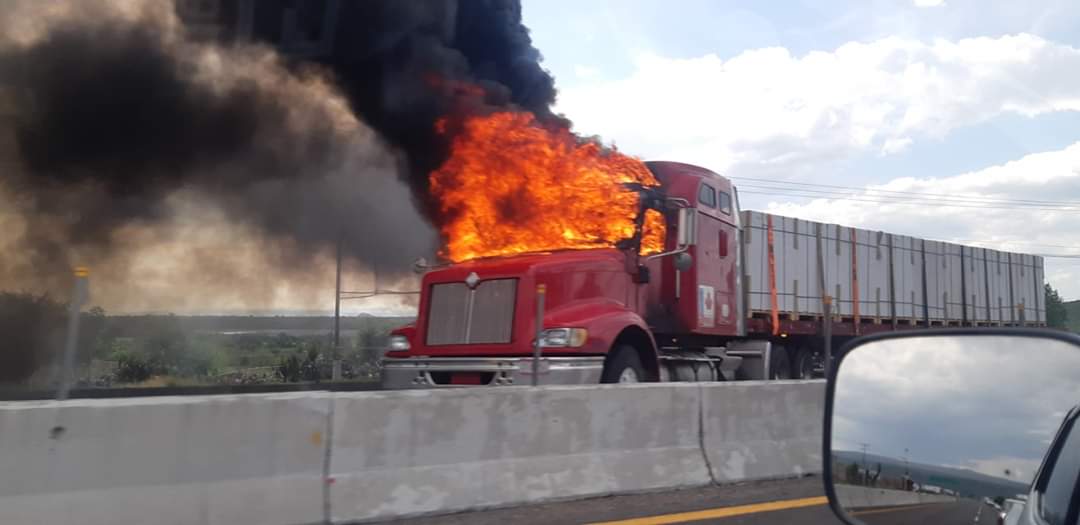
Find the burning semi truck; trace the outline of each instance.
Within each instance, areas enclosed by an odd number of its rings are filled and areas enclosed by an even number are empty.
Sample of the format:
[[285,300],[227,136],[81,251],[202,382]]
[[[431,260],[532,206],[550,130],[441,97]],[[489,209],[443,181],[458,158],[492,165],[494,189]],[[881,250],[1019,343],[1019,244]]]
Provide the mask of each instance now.
[[[741,210],[736,189],[728,179],[701,167],[672,162],[639,162],[642,173],[617,179],[606,200],[590,204],[601,217],[597,227],[621,229],[598,233],[581,232],[577,226],[592,219],[572,206],[556,206],[556,214],[504,232],[479,199],[493,192],[490,183],[459,176],[471,170],[450,160],[449,172],[432,174],[437,189],[443,176],[454,175],[452,190],[463,205],[449,230],[445,265],[418,264],[423,274],[416,323],[394,330],[383,365],[383,386],[392,389],[469,385],[572,384],[628,382],[811,378],[822,373],[826,339],[833,348],[859,334],[942,326],[1045,325],[1042,258]],[[537,249],[529,235],[551,235],[530,230],[554,224],[562,224],[556,249]],[[529,190],[525,180],[506,195]],[[470,184],[478,184],[470,200]],[[577,183],[589,186],[587,175]]]

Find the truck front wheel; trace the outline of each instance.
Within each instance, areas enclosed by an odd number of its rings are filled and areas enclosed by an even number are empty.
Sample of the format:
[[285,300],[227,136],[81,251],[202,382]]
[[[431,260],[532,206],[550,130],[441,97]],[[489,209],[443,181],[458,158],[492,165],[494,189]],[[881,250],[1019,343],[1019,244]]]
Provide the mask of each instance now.
[[811,379],[813,378],[818,356],[808,347],[797,347],[794,353],[795,357],[795,364],[793,372],[793,378],[798,379]]
[[771,353],[769,367],[769,378],[779,380],[792,379],[791,368],[788,353],[785,348],[778,346],[774,346]]
[[646,381],[646,373],[635,348],[629,345],[619,345],[610,356],[605,365],[601,378],[601,383],[637,383]]

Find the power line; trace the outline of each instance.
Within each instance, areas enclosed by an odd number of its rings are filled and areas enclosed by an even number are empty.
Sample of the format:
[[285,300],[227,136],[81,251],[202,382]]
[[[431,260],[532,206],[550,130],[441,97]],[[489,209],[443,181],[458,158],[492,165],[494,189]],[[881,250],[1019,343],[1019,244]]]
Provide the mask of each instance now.
[[888,204],[902,206],[914,206],[925,207],[929,205],[952,208],[991,209],[1036,211],[1079,212],[1080,208],[1038,208],[1022,206],[965,205],[952,203],[947,201],[937,201],[931,200],[923,201],[913,200],[907,201],[882,198],[877,199],[869,198],[858,198],[841,195],[825,194],[827,195],[814,194],[792,193],[792,191],[805,192],[810,192],[815,190],[788,190],[782,191],[775,189],[777,191],[759,191],[747,190],[738,192],[743,194],[778,196],[813,199],[840,200],[881,204]]
[[[808,198],[843,200],[888,204],[925,206],[930,205],[962,208],[1007,209],[1036,211],[1040,210],[1051,211],[1080,211],[1080,205],[1074,206],[1055,206],[1051,207],[1026,204],[987,203],[970,200],[904,199],[888,196],[866,195],[854,195],[835,191],[771,187],[771,186],[743,185],[739,188],[753,188],[753,190],[743,190],[739,193]],[[767,191],[753,191],[755,190],[769,190]]]
[[753,184],[742,184],[738,188],[752,188],[758,190],[769,190],[771,194],[806,197],[871,200],[876,202],[906,204],[930,204],[959,205],[956,207],[966,207],[1016,209],[1076,211],[1080,211],[1080,203],[1073,205],[1042,205],[1030,203],[1012,203],[1005,201],[982,201],[966,198],[918,198],[860,193],[853,195],[856,190],[845,192],[837,190],[827,190],[781,187]]
[[1075,259],[1080,259],[1080,254],[1030,254],[1045,258]]
[[826,196],[843,197],[852,196],[890,202],[904,203],[957,204],[975,205],[979,207],[996,206],[1004,206],[1017,209],[1052,209],[1075,210],[1080,209],[1080,203],[1067,205],[1063,204],[1040,204],[1024,202],[1014,202],[1003,200],[980,200],[973,198],[954,197],[950,198],[926,198],[904,197],[889,195],[878,195],[873,193],[874,190],[860,191],[853,190],[846,192],[839,190],[826,190],[782,187],[743,183],[738,188],[751,188],[779,193],[794,192]]
[[[956,199],[955,195],[936,193],[878,189],[866,187],[858,187],[816,183],[810,183],[746,177],[730,177],[731,179],[744,180],[762,183],[839,189],[866,192],[874,192],[901,195],[910,195],[926,197],[940,197],[948,199]],[[1027,203],[1039,205],[1055,205],[1080,206],[1080,201],[1058,201],[1023,199],[1002,199],[990,197],[982,197],[977,196],[965,198],[970,200],[995,201],[1005,203]]]
[[[941,239],[927,238],[927,240],[931,240],[952,243],[996,244],[1014,244],[1038,246],[1044,246],[1057,247],[1069,249],[1077,249],[1073,246],[1032,243],[1021,241],[997,240],[956,239],[949,240]],[[1080,253],[1076,254],[1055,254],[1033,253],[1032,255],[1048,258],[1080,259]]]
[[[926,240],[950,243],[962,243],[985,244],[1011,244],[1011,241],[990,241],[966,239],[951,239],[953,240],[927,237],[921,237]],[[1056,254],[1034,253],[1029,253],[1025,255],[1031,255],[1046,258],[1080,259],[1080,254]],[[1073,247],[1064,247],[1068,249]]]
[[[738,188],[755,188],[751,190],[739,190],[743,194],[749,194],[812,199],[839,200],[893,205],[925,207],[929,205],[950,208],[963,208],[1070,212],[1080,211],[1080,202],[1068,201],[1053,201],[1022,199],[1000,199],[981,197],[958,197],[950,195],[894,190],[882,190],[834,185],[770,180],[750,177],[730,177],[736,179],[767,182],[768,185],[742,183]],[[985,244],[1006,243],[1073,249],[1074,246],[1032,243],[1023,241],[957,239],[946,242],[964,242]],[[1080,254],[1054,254],[1043,253],[1034,255],[1046,258],[1067,259],[1080,259]],[[778,187],[774,184],[783,184],[805,186],[809,188]],[[861,192],[861,196],[852,196],[839,190]],[[868,192],[888,193],[898,195],[867,195]],[[899,197],[908,195],[922,198],[910,199]],[[819,188],[837,188],[829,190],[812,189]]]
[[343,291],[339,294],[342,300],[349,300],[364,299],[384,295],[420,295],[420,291],[385,290],[371,290],[369,291]]
[[[938,239],[917,235],[913,236],[923,238],[930,240],[952,243],[998,244],[1017,244],[1070,249],[1077,249],[1073,246],[1050,244],[1033,243],[1023,241],[997,240],[955,239]],[[1033,255],[1046,258],[1071,259],[1080,259],[1080,254],[1064,254],[1034,253],[1028,255]],[[770,195],[779,195],[783,196],[787,194],[770,193],[749,191],[742,192],[743,193]],[[971,207],[969,206],[960,206],[942,205],[945,207]],[[856,199],[833,199],[836,200],[858,200]],[[889,202],[878,202],[886,204],[894,204]],[[894,203],[902,205],[909,203]],[[983,206],[981,208],[993,208]]]
[[961,239],[954,239],[955,242],[966,242],[989,243],[1021,244],[1024,245],[1061,248],[1072,249],[1077,249],[1077,246],[1073,245],[1062,245],[1038,243],[1027,241],[1020,241],[1003,239],[991,240]]

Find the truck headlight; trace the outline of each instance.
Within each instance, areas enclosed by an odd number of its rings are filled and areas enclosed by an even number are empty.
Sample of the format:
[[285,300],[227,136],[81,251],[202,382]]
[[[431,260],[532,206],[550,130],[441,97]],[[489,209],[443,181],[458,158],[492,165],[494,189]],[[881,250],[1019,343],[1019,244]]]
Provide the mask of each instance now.
[[405,336],[401,335],[392,335],[389,339],[389,346],[391,350],[396,351],[406,351],[410,349],[410,344],[408,340]]
[[586,329],[580,328],[551,328],[543,331],[540,336],[540,347],[579,347],[584,345],[587,339],[588,334]]

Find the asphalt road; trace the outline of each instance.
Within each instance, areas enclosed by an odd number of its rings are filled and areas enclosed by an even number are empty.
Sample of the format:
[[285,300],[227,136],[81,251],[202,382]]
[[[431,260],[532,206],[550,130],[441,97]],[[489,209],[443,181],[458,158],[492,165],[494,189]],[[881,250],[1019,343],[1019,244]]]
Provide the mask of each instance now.
[[[498,524],[533,525],[578,524],[627,521],[622,525],[658,525],[664,523],[709,523],[762,525],[775,523],[797,525],[824,524],[831,525],[843,523],[834,517],[825,502],[821,477],[807,477],[791,480],[751,483],[654,493],[596,498],[584,500],[541,504],[485,511],[436,516],[393,522],[423,525],[445,524],[452,525],[493,525]],[[671,514],[692,512],[713,513],[733,508],[750,512],[727,517],[691,516],[666,516]],[[797,502],[805,507],[759,510],[759,505],[771,502]]]
[[[853,512],[856,517],[868,525],[930,524],[935,523],[946,525],[957,524],[972,524],[976,515],[983,504],[977,501],[967,500],[961,500],[956,503],[922,505],[900,508],[867,510]],[[996,525],[993,509],[985,506],[980,515],[980,524]]]
[[[509,523],[527,525],[587,524],[622,525],[657,525],[681,523],[714,523],[724,525],[838,525],[843,523],[832,514],[825,498],[821,477],[807,477],[798,479],[741,484],[645,494],[606,497],[428,517],[396,521],[392,523],[423,525],[489,525]],[[857,517],[868,525],[917,524],[958,524],[971,525],[980,503],[971,501],[962,501],[955,504],[939,504],[887,509],[869,509],[857,513]],[[989,508],[983,510],[981,524],[994,524],[993,514]]]

